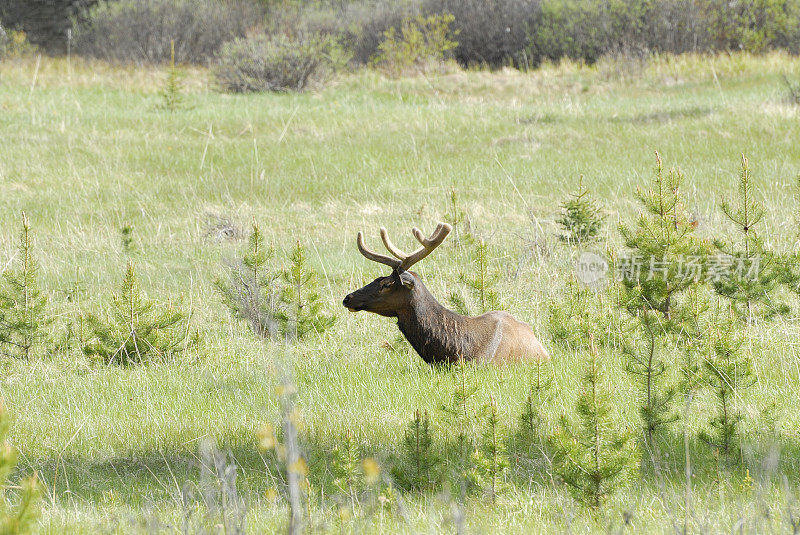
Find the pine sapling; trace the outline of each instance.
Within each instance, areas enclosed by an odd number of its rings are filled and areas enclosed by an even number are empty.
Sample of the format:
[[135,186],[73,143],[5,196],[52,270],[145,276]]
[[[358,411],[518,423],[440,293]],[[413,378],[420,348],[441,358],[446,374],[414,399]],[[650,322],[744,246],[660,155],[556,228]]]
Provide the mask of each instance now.
[[611,413],[611,406],[599,368],[596,348],[592,345],[576,406],[579,422],[575,427],[566,416],[562,414],[560,428],[553,437],[554,457],[553,470],[566,485],[573,497],[580,503],[597,512],[604,501],[620,487],[636,458],[630,447],[630,436],[614,428]]
[[355,509],[357,494],[361,486],[361,481],[363,478],[361,474],[361,457],[356,439],[351,430],[346,430],[343,441],[336,446],[333,453],[333,472],[335,476],[334,483],[340,491],[346,495]]
[[562,216],[556,221],[564,232],[558,237],[563,241],[571,245],[580,245],[590,242],[596,238],[602,228],[603,219],[598,204],[591,197],[588,190],[583,186],[583,178],[581,175],[578,191],[570,194],[570,199],[562,203]]
[[681,325],[677,340],[683,355],[683,361],[681,365],[681,391],[688,400],[692,398],[702,379],[700,363],[708,351],[708,346],[710,339],[710,327],[708,297],[702,287],[692,287],[686,296],[687,300],[684,313],[680,319]]
[[726,315],[718,310],[716,324],[713,330],[709,353],[704,362],[704,379],[713,391],[716,398],[717,413],[709,421],[710,431],[701,433],[700,438],[707,443],[718,450],[723,459],[729,464],[738,457],[737,453],[739,444],[740,425],[744,418],[738,407],[738,401],[741,397],[741,391],[753,385],[755,381],[750,360],[743,347],[745,340],[736,323],[732,306]]
[[673,409],[672,404],[675,394],[675,389],[667,383],[667,366],[660,351],[663,337],[660,313],[643,308],[634,325],[634,329],[629,339],[623,346],[623,354],[625,358],[625,370],[634,378],[639,388],[640,401],[639,406],[645,450],[650,451],[655,447],[655,438],[670,424],[679,419]]
[[170,302],[160,303],[149,299],[142,293],[135,271],[133,262],[129,261],[123,279],[120,291],[112,294],[108,313],[103,317],[91,313],[86,316],[87,326],[92,336],[83,349],[87,356],[98,358],[104,362],[124,365],[141,364],[157,358],[161,360],[180,354],[198,342],[197,333],[191,333],[191,316]]
[[542,369],[546,364],[538,361],[535,365],[535,374],[530,388],[523,405],[523,410],[519,417],[515,441],[521,448],[524,454],[532,458],[536,456],[549,457],[546,449],[547,421],[540,407],[551,398],[552,378],[543,378]]
[[284,285],[280,297],[281,307],[278,314],[281,324],[282,331],[285,337],[297,340],[312,332],[321,333],[331,327],[336,321],[336,316],[324,313],[322,309],[322,301],[317,290],[317,275],[308,264],[304,248],[298,240],[290,256],[290,266],[281,273]]
[[475,422],[477,414],[473,405],[476,394],[478,389],[468,377],[467,370],[469,365],[461,358],[453,367],[456,383],[451,403],[441,407],[449,428],[455,432],[454,440],[446,449],[446,463],[454,484],[459,487],[457,495],[463,495],[466,491],[466,479],[469,462],[469,458],[475,439]]
[[714,244],[719,254],[717,258],[719,265],[711,277],[712,285],[718,294],[731,300],[735,312],[748,322],[752,322],[756,315],[769,316],[788,313],[789,307],[779,301],[775,293],[779,284],[786,276],[775,254],[766,247],[758,232],[757,225],[762,222],[765,215],[764,206],[755,199],[748,159],[742,154],[740,179],[738,186],[738,195],[734,204],[724,198],[721,203],[721,209],[726,218],[735,226],[738,238],[729,243],[722,239],[715,240]]
[[135,252],[136,246],[134,234],[134,229],[133,225],[129,224],[125,224],[120,230],[120,235],[122,248],[125,253],[128,254]]
[[[475,245],[471,254],[472,268],[469,273],[462,273],[458,279],[465,285],[471,296],[477,314],[482,314],[500,308],[498,295],[492,287],[499,281],[500,275],[490,267],[489,250],[488,244],[481,238]],[[468,303],[460,294],[454,292],[449,295],[450,305],[458,312],[465,315],[470,314],[473,308]]]
[[264,237],[258,224],[253,220],[251,232],[248,239],[248,246],[241,259],[229,263],[226,277],[218,277],[215,281],[215,286],[224,303],[234,317],[246,321],[255,335],[261,338],[275,337],[280,327],[280,320],[278,316],[278,285],[279,271],[270,269],[270,263],[274,258],[274,247],[265,245]]
[[175,60],[175,47],[174,40],[170,42],[170,63],[168,68],[164,86],[160,94],[162,101],[162,107],[168,111],[173,112],[183,107],[184,102],[183,93],[183,85],[184,73],[177,66]]
[[[455,243],[461,243],[462,232],[467,237],[471,237],[468,226],[468,221],[465,212],[461,206],[456,188],[452,187],[449,196],[449,205],[448,210],[444,216],[444,220],[452,226],[454,230]],[[461,229],[463,225],[465,228]]]
[[508,466],[507,452],[503,430],[500,424],[497,404],[493,396],[490,396],[490,400],[486,410],[486,417],[480,446],[474,449],[472,457],[473,466],[469,473],[471,483],[476,487],[483,490],[486,495],[491,499],[493,505],[496,504],[496,498],[501,489]]
[[22,481],[20,496],[16,505],[10,506],[6,493],[10,486],[7,478],[17,465],[17,452],[7,441],[10,423],[7,413],[0,402],[0,533],[5,534],[23,535],[33,532],[36,523],[40,515],[40,504],[41,488],[35,475]]
[[18,266],[3,273],[0,282],[0,354],[27,359],[35,348],[43,341],[46,335],[44,329],[52,322],[47,313],[48,301],[39,286],[39,272],[38,263],[33,255],[32,231],[27,215],[23,211],[21,220],[22,224],[19,241],[18,254]]
[[620,229],[625,245],[629,250],[629,257],[618,259],[624,293],[623,304],[633,316],[644,308],[660,312],[668,321],[671,317],[678,297],[690,287],[698,283],[706,259],[707,247],[695,234],[696,222],[686,209],[681,189],[683,177],[679,170],[671,169],[665,174],[660,156],[656,153],[657,160],[656,173],[653,186],[645,192],[637,189],[636,196],[643,208],[633,226],[620,225]]
[[414,418],[407,426],[401,448],[401,454],[396,464],[392,469],[392,475],[400,487],[404,489],[425,492],[434,490],[440,479],[440,471],[441,459],[434,448],[433,434],[429,416],[427,411],[416,410]]

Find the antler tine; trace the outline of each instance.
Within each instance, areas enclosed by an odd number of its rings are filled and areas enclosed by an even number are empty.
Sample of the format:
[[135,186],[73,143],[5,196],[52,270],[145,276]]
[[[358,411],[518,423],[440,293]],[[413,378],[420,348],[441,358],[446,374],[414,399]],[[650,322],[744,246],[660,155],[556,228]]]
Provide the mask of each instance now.
[[400,269],[406,270],[424,258],[443,242],[447,235],[451,232],[452,228],[449,224],[440,222],[437,226],[436,230],[432,233],[430,237],[426,239],[420,230],[414,226],[412,233],[423,246],[419,249],[407,256],[402,261]]
[[[392,258],[388,256],[376,253],[370,250],[364,245],[363,234],[360,230],[357,235],[357,246],[361,254],[368,259],[391,267],[398,270],[401,266],[401,260],[399,259]],[[384,232],[382,228],[382,236]]]
[[431,235],[431,237],[426,239],[420,229],[416,227],[412,228],[412,232],[419,242],[426,247],[437,246],[441,243],[452,230],[452,226],[446,223],[438,222],[437,227]]
[[388,251],[394,256],[398,259],[402,261],[406,259],[409,255],[396,247],[389,239],[387,230],[383,226],[380,229],[380,234],[383,242]]

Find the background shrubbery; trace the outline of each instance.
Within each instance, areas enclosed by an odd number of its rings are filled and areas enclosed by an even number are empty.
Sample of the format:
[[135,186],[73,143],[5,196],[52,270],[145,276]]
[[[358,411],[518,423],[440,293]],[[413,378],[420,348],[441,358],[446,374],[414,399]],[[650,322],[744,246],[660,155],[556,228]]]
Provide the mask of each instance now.
[[338,45],[330,38],[325,38],[318,35],[308,34],[292,38],[280,34],[273,36],[261,34],[253,37],[237,39],[224,45],[218,59],[218,64],[215,70],[216,79],[222,88],[235,92],[278,91],[299,91],[323,82],[331,72],[336,62],[334,50]]
[[113,0],[107,1],[85,0],[33,1],[9,0],[0,7],[0,20],[7,29],[24,29],[32,42],[49,51],[61,52],[65,49],[67,29],[76,26],[78,52],[100,58],[126,62],[163,62],[169,59],[169,42],[175,40],[177,62],[203,63],[220,52],[224,42],[243,37],[248,30],[266,30],[267,36],[233,46],[222,56],[263,49],[273,57],[282,40],[277,35],[293,36],[304,35],[303,42],[332,38],[344,46],[354,65],[369,65],[375,57],[387,31],[400,31],[404,22],[422,16],[453,14],[452,30],[458,35],[453,55],[461,65],[536,67],[544,60],[556,61],[564,57],[593,63],[606,54],[634,54],[639,56],[652,52],[684,53],[743,50],[757,53],[778,48],[800,53],[800,3],[796,0],[744,0],[732,3],[725,0],[410,0],[399,1],[365,0],[312,2],[236,0]]
[[122,0],[102,4],[92,10],[90,22],[80,26],[76,36],[77,51],[86,55],[119,62],[150,63],[160,63],[170,60],[170,42],[175,42],[175,61],[180,62],[204,63],[216,54],[223,43],[244,35],[246,30],[260,21],[261,14],[258,8],[249,3],[234,1],[229,2],[198,0]]

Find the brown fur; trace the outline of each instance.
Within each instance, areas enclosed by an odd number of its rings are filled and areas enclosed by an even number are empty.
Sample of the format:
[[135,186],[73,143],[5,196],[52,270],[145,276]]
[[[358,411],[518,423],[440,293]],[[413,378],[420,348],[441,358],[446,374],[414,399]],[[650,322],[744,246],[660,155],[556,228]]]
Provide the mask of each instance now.
[[452,363],[462,358],[467,361],[489,362],[499,364],[548,360],[549,355],[527,324],[519,321],[506,312],[496,311],[473,317],[459,315],[441,305],[426,288],[417,274],[412,272],[404,272],[404,279],[395,271],[390,276],[377,278],[372,283],[346,296],[343,305],[353,311],[365,310],[385,316],[397,318],[398,327],[420,356],[429,364]]

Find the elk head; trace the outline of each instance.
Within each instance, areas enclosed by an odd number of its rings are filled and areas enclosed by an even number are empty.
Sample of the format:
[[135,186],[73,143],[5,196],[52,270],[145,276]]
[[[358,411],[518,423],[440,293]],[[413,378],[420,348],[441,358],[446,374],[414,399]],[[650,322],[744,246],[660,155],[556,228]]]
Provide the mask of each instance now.
[[420,284],[416,276],[409,268],[424,258],[443,242],[452,229],[450,225],[440,222],[429,238],[425,238],[421,231],[416,227],[412,229],[412,233],[422,246],[411,254],[405,253],[393,245],[385,228],[381,227],[380,234],[386,248],[394,257],[377,253],[367,248],[364,244],[362,231],[357,233],[357,246],[362,255],[368,259],[392,267],[391,275],[377,278],[372,282],[344,297],[343,305],[351,311],[366,311],[389,317],[396,317],[410,306],[416,285]]

